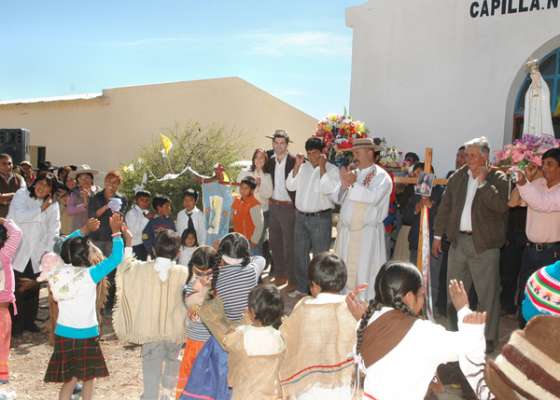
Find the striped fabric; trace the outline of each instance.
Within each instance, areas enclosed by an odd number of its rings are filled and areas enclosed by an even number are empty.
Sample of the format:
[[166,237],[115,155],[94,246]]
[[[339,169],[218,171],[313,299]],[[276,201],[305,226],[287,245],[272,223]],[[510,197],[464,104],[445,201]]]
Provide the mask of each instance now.
[[333,365],[316,365],[310,366],[304,369],[281,381],[281,384],[284,385],[294,384],[311,375],[316,374],[325,374],[334,373],[338,372],[342,370],[353,366],[353,358],[349,358],[341,362]]
[[[257,285],[259,276],[257,275],[257,271],[262,271],[261,267],[252,262],[244,267],[240,265],[227,265],[220,268],[216,288],[219,296],[223,302],[226,316],[231,321],[237,321],[241,320],[248,305],[248,296],[251,290]],[[256,257],[255,258],[260,259],[263,257]]]
[[541,317],[531,320],[524,331],[517,331],[513,333],[508,343],[503,347],[502,352],[494,361],[489,360],[486,371],[486,380],[493,394],[498,398],[506,396],[506,393],[513,393],[520,398],[544,400],[555,400],[560,399],[560,343],[557,335],[560,331],[560,319],[553,317]]
[[[202,342],[206,342],[210,338],[211,334],[202,321],[201,322],[199,317],[195,320],[189,319],[187,323],[187,327],[186,332],[187,338],[196,341]],[[185,302],[187,297],[193,293],[193,286],[196,279],[191,279],[191,281],[184,287],[184,292]]]

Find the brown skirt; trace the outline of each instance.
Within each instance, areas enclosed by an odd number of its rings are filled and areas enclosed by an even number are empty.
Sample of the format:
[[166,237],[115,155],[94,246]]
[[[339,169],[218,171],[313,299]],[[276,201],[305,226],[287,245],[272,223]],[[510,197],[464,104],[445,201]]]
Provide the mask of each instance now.
[[54,351],[49,362],[47,370],[44,379],[45,382],[67,382],[76,377],[79,381],[85,381],[100,377],[105,377],[109,375],[99,343],[99,337],[84,339],[77,339],[67,338],[55,335],[54,342]]

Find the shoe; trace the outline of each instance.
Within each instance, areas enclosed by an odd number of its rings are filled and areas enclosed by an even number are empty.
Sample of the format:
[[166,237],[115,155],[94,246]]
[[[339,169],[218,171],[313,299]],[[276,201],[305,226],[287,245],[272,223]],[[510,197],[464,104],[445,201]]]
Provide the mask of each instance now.
[[305,293],[303,293],[296,289],[288,293],[287,296],[290,298],[294,298],[301,297],[305,296]]
[[25,326],[23,330],[30,332],[36,333],[41,332],[41,329],[33,322]]

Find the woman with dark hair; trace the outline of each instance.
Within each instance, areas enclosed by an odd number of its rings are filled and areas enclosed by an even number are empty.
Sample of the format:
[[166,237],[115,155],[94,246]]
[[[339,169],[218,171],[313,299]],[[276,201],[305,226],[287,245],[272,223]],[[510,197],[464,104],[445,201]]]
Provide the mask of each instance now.
[[[357,332],[356,352],[360,359],[360,367],[365,372],[364,391],[363,399],[374,398],[388,400],[423,399],[430,388],[439,365],[443,363],[457,361],[461,364],[468,363],[467,355],[484,347],[484,340],[485,313],[473,313],[468,306],[468,297],[461,282],[451,281],[450,288],[450,297],[457,311],[459,324],[459,332],[452,332],[430,321],[418,318],[423,308],[425,294],[421,274],[415,265],[405,262],[387,262],[380,270],[375,281],[375,298],[369,302],[361,318]],[[351,310],[352,298],[348,303]]]
[[13,220],[22,230],[22,240],[15,257],[13,264],[16,283],[16,304],[18,313],[13,320],[13,334],[17,335],[26,330],[38,333],[39,329],[34,323],[38,311],[39,287],[36,282],[36,278],[39,274],[40,258],[46,252],[52,251],[60,229],[60,219],[59,204],[52,199],[56,191],[57,180],[52,173],[41,173],[29,188],[22,188],[17,191],[10,205],[7,218]]

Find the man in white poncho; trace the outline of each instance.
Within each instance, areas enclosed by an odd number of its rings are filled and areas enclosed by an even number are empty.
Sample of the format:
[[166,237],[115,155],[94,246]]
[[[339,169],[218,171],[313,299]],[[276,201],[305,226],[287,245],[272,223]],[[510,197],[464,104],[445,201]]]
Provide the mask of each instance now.
[[[352,151],[357,168],[353,170],[342,169],[338,192],[341,205],[340,217],[337,229],[337,238],[334,251],[346,262],[348,270],[347,288],[352,289],[359,284],[367,283],[369,286],[365,293],[367,299],[373,298],[375,277],[381,266],[386,262],[387,258],[385,243],[385,234],[383,221],[387,217],[392,186],[392,180],[388,173],[374,162],[376,152],[380,150],[370,138],[354,140]],[[326,173],[321,179],[329,179]]]

